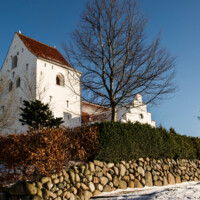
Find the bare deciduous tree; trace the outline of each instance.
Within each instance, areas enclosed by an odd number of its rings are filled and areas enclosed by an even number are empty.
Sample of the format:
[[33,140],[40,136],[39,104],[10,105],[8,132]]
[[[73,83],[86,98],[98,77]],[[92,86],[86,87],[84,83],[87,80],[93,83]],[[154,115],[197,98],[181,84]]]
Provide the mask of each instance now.
[[17,104],[15,90],[12,83],[8,81],[7,76],[1,74],[0,79],[0,134],[2,130],[5,129],[9,130],[9,127],[16,121],[17,117],[16,108],[12,107],[13,103],[15,103],[16,106]]
[[41,75],[38,77],[37,86],[36,83],[36,77],[35,73],[30,74],[29,75],[27,71],[23,71],[20,80],[20,86],[19,84],[22,93],[18,91],[16,91],[16,87],[15,83],[8,79],[8,76],[2,73],[0,74],[0,133],[2,132],[1,131],[7,129],[5,130],[9,131],[11,126],[18,121],[19,117],[22,100],[19,95],[20,94],[24,94],[22,96],[29,101],[33,101],[36,100],[36,93],[37,95],[37,99],[42,101],[46,94],[46,92],[48,88],[47,84],[44,81],[44,77],[45,76]]
[[165,94],[172,93],[175,89],[173,81],[175,70],[175,60],[160,44],[160,34],[152,42],[147,38],[145,33],[146,21],[145,17],[141,14],[137,8],[136,1],[126,0],[95,0],[87,2],[86,9],[82,14],[80,23],[71,36],[71,43],[64,46],[67,58],[72,65],[83,72],[82,78],[83,92],[84,98],[94,103],[111,107],[112,113],[112,120],[116,121],[116,108],[130,104],[134,96],[138,93],[142,94],[146,103],[154,102]]
[[[25,69],[22,73],[22,79],[23,87],[21,87],[21,89],[23,93],[28,101],[33,101],[37,99],[38,100],[42,101],[45,97],[46,93],[48,89],[48,87],[47,83],[44,82],[44,74],[40,74],[38,78],[37,83],[36,82],[36,73],[34,72],[32,72],[32,74],[28,74],[31,72],[29,72],[26,70]],[[37,98],[36,96],[37,94]]]

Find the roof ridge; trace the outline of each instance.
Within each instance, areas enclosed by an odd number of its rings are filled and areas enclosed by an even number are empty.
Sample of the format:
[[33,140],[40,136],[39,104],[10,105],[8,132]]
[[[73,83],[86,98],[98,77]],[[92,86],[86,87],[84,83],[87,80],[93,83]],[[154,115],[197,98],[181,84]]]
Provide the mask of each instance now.
[[17,35],[21,35],[22,36],[30,39],[42,44],[46,46],[57,50],[58,51],[56,48],[46,44],[37,40],[27,36],[17,32],[16,31]]
[[61,54],[59,50],[54,47],[48,45],[36,40],[29,37],[20,33],[16,32],[16,35],[21,39],[24,44],[32,54],[33,54],[37,57],[39,57],[56,62],[57,63],[67,66],[71,68],[73,68],[68,62],[65,58],[64,55]]

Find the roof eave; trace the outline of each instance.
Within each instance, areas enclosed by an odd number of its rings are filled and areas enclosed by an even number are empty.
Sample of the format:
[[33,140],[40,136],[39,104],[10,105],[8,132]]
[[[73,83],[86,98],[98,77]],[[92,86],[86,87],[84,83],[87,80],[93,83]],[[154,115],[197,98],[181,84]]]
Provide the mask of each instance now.
[[72,67],[70,67],[66,65],[61,64],[57,62],[55,62],[51,60],[46,59],[41,57],[36,57],[39,59],[44,61],[49,62],[53,64],[58,65],[64,68],[66,68],[72,71],[74,71],[80,74],[81,74],[83,73],[77,70]]

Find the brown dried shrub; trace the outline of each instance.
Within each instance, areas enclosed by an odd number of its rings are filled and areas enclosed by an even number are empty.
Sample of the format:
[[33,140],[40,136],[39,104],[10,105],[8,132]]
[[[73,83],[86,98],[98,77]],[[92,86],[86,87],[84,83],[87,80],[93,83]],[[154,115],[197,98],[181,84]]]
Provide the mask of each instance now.
[[99,147],[98,136],[98,129],[96,125],[90,125],[92,126],[79,127],[72,129],[68,129],[66,132],[67,136],[70,140],[70,155],[72,156],[73,160],[78,160],[85,161],[89,159],[94,156],[97,151]]
[[45,129],[39,132],[32,132],[28,134],[18,135],[11,135],[7,137],[2,137],[0,141],[0,157],[4,164],[7,170],[7,174],[3,173],[1,177],[7,180],[16,180],[33,179],[38,178],[45,175],[48,176],[55,172],[59,172],[62,168],[64,162],[71,159],[69,153],[68,155],[69,139],[65,135],[63,130],[59,129],[54,130],[52,129]]
[[97,128],[93,126],[94,127],[89,127],[70,129],[45,129],[38,132],[31,132],[27,134],[15,135],[10,135],[6,137],[0,137],[0,160],[4,165],[6,167],[6,171],[0,168],[0,182],[4,181],[9,182],[9,181],[30,180],[34,180],[38,179],[43,176],[49,176],[54,173],[59,173],[65,164],[65,167],[70,160],[80,160],[84,161],[91,157],[94,153],[98,147],[97,136]]

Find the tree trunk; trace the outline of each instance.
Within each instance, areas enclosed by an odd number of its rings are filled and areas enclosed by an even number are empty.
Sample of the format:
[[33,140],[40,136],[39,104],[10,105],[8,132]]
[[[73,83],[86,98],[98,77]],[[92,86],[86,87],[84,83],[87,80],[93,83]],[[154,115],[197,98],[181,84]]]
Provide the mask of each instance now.
[[111,120],[111,121],[115,121],[113,122],[117,121],[117,115],[116,110],[116,106],[112,106]]

